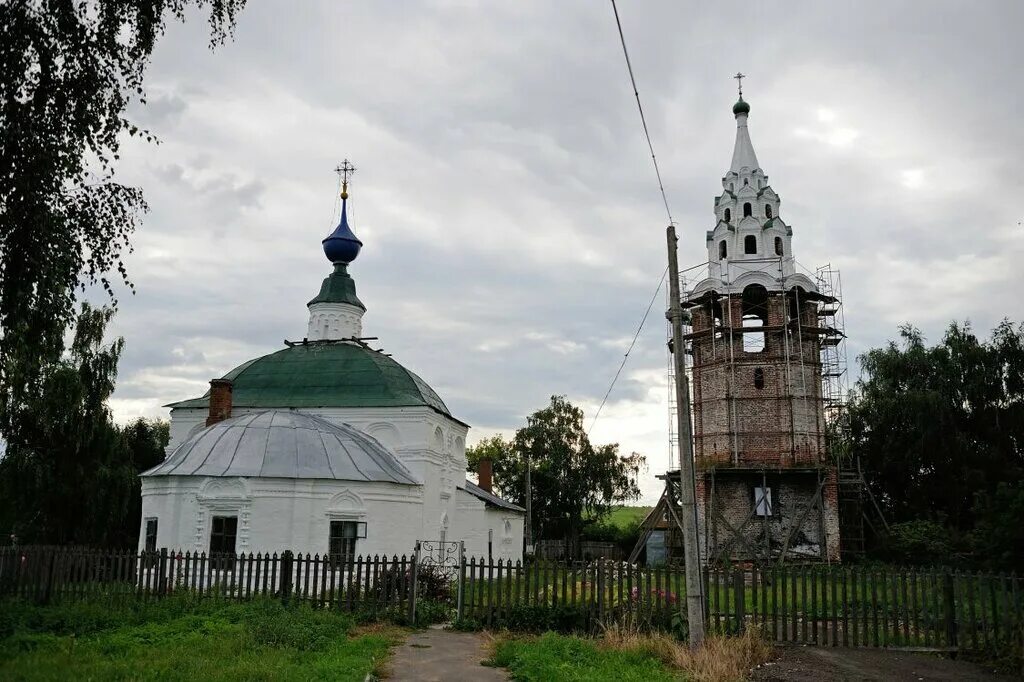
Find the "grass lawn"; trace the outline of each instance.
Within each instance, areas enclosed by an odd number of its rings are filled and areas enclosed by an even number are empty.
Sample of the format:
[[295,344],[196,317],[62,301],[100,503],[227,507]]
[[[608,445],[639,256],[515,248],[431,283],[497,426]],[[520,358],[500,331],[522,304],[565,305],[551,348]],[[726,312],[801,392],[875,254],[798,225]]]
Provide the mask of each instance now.
[[43,607],[34,607],[8,602],[0,605],[0,680],[58,680],[81,679],[104,680],[304,680],[319,679],[363,681],[367,674],[383,672],[390,649],[402,632],[394,628],[355,629],[349,617],[332,612],[316,611],[306,606],[286,608],[274,601],[227,604],[196,603],[182,604],[172,598],[160,603],[117,607],[95,604]]
[[595,640],[551,633],[535,638],[504,639],[496,643],[491,665],[508,669],[513,679],[525,682],[560,680],[568,682],[661,682],[681,679],[679,673],[672,670],[650,653],[634,651],[622,651],[600,647]]
[[617,506],[611,512],[609,516],[604,522],[610,525],[622,528],[627,527],[630,523],[642,521],[650,512],[653,507],[637,506]]
[[609,682],[660,682],[666,680],[686,680],[690,682],[733,682],[748,678],[750,669],[771,659],[774,654],[771,646],[753,632],[739,637],[710,636],[699,650],[691,651],[687,645],[664,633],[644,633],[639,630],[612,626],[606,629],[601,638],[589,638],[548,633],[538,637],[519,637],[503,635],[494,640],[491,664],[508,669],[513,679],[525,682],[555,680]]

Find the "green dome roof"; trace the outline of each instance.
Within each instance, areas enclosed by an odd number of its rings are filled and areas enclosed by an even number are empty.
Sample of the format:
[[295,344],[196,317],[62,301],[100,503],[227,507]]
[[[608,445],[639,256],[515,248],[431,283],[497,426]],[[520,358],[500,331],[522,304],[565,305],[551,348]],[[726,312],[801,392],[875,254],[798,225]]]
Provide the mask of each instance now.
[[[262,408],[381,407],[425,406],[454,419],[441,399],[423,380],[388,356],[360,345],[340,342],[322,342],[295,345],[249,361],[228,372],[223,378],[233,382],[232,403],[233,407]],[[169,404],[170,408],[209,408],[208,393],[201,397]]]
[[738,101],[734,104],[733,109],[734,115],[745,114],[749,114],[750,109],[750,105],[740,97]]
[[347,271],[347,265],[343,263],[335,263],[333,273],[323,280],[319,294],[306,305],[312,305],[318,303],[344,303],[358,307],[365,311],[366,307],[357,297],[354,281]]

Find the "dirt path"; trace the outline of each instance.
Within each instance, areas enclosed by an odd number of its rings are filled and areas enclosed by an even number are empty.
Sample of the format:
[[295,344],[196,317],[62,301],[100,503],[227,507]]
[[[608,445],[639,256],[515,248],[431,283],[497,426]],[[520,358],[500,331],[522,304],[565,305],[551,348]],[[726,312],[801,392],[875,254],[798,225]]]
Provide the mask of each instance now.
[[1021,679],[1017,677],[997,675],[976,664],[946,658],[935,655],[871,649],[835,649],[816,647],[788,647],[780,649],[780,658],[754,671],[752,679],[759,682],[846,682],[906,680],[912,682],[923,681],[950,682],[1000,682]]
[[508,679],[504,671],[479,665],[488,655],[483,637],[478,634],[447,631],[439,628],[431,628],[425,631],[412,633],[404,644],[396,648],[391,663],[391,674],[389,679],[404,682],[438,682],[452,680],[463,682],[503,682]]

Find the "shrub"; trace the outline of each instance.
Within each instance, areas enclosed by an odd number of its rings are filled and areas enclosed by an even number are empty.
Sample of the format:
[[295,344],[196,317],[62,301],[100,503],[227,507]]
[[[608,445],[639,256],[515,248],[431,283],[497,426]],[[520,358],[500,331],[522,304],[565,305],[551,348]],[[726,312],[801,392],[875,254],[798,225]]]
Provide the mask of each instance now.
[[950,531],[940,523],[924,520],[914,520],[891,525],[883,544],[883,554],[891,561],[904,564],[949,564],[955,555],[954,545],[950,537]]
[[303,651],[320,651],[334,641],[346,637],[351,628],[351,620],[335,612],[319,609],[303,604],[286,607],[274,600],[259,600],[251,605],[244,621],[248,633],[254,644],[273,647],[285,647]]
[[452,577],[448,572],[432,564],[422,564],[418,567],[417,576],[417,599],[440,601],[450,599],[452,595]]
[[545,605],[519,605],[511,608],[493,621],[493,626],[516,631],[539,633],[549,631],[564,633],[584,631],[587,626],[587,610],[581,607],[562,605],[549,606]]

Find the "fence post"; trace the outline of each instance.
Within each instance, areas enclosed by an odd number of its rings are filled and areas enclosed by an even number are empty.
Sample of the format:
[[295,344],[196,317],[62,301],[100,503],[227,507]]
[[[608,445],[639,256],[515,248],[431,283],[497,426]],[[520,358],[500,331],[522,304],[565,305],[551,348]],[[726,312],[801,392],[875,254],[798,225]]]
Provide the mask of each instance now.
[[463,617],[464,601],[464,591],[466,567],[465,556],[465,542],[460,540],[459,547],[459,568],[457,588],[457,621],[461,621]]
[[167,579],[166,574],[168,553],[166,547],[160,549],[160,553],[158,565],[157,590],[157,596],[165,596],[167,592]]
[[418,581],[418,571],[421,554],[421,542],[417,541],[415,547],[415,552],[413,557],[412,572],[412,583],[410,592],[408,616],[410,626],[415,626],[416,616],[417,587]]
[[955,606],[955,588],[953,575],[947,571],[943,577],[943,588],[944,616],[946,628],[947,646],[951,648],[958,648],[958,637]]
[[289,600],[292,587],[294,560],[294,556],[292,550],[285,550],[281,555],[281,572],[280,593],[283,604],[287,604]]
[[745,627],[745,587],[744,572],[742,568],[738,566],[734,568],[733,584],[736,622],[736,634],[743,634]]
[[54,572],[56,556],[56,550],[52,550],[49,554],[49,558],[46,582],[42,598],[42,604],[47,605],[50,603],[54,577]]

